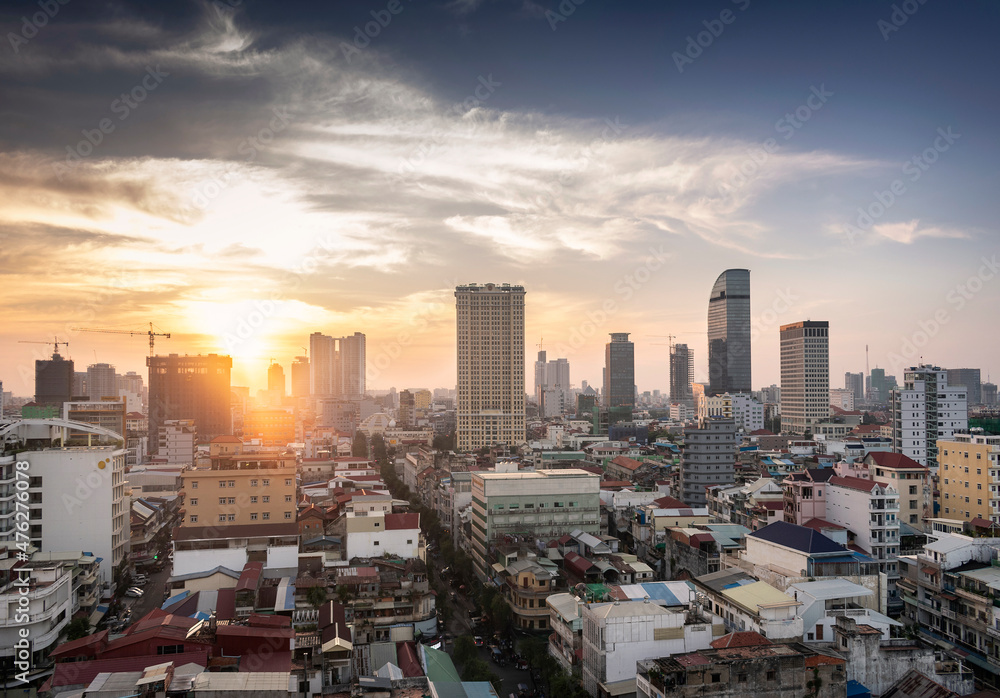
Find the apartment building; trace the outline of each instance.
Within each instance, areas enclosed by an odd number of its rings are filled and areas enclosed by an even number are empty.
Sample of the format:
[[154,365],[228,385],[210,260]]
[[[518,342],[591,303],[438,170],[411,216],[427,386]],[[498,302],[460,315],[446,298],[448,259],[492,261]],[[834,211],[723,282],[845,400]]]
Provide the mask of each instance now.
[[348,557],[368,559],[387,555],[404,559],[424,559],[424,543],[421,536],[418,513],[408,513],[394,514],[390,511],[362,510],[356,509],[347,513],[345,525]]
[[702,420],[711,417],[721,417],[734,420],[739,431],[748,433],[764,428],[764,406],[749,394],[745,393],[726,393],[715,396],[699,396],[698,403],[698,418]]
[[523,286],[489,284],[482,285],[470,284],[455,289],[457,318],[457,448],[462,451],[470,451],[499,444],[514,448],[525,442],[524,309],[525,290]]
[[286,448],[288,444],[296,441],[296,425],[294,411],[278,408],[274,409],[259,409],[251,410],[244,415],[243,430],[244,439],[258,439],[263,447],[273,447]]
[[969,521],[978,518],[994,522],[1000,522],[1000,437],[987,435],[979,429],[968,433],[957,433],[947,439],[938,439],[939,465],[938,474],[941,512],[945,518],[963,521]]
[[471,477],[472,521],[472,552],[477,575],[484,581],[491,564],[496,542],[505,538],[554,539],[577,529],[589,533],[601,533],[600,500],[600,476],[583,470],[574,469],[542,470],[531,472],[474,472]]
[[636,685],[636,663],[642,660],[708,648],[715,637],[725,633],[720,619],[708,612],[700,611],[689,612],[685,607],[669,608],[645,599],[640,601],[616,602],[585,605],[582,610],[583,630],[583,684],[588,693],[599,698],[634,693]]
[[967,430],[968,424],[968,410],[967,391],[966,387],[949,385],[947,370],[926,363],[905,370],[903,387],[891,392],[891,421],[893,428],[893,452],[901,453],[930,468],[932,473],[937,473],[938,463],[937,440],[947,440],[957,431]]
[[869,452],[863,460],[868,469],[868,477],[881,484],[895,486],[899,495],[899,521],[921,530],[926,530],[925,520],[933,517],[933,491],[929,469],[903,454],[883,452]]
[[127,556],[130,533],[128,525],[128,501],[125,497],[125,471],[126,453],[122,436],[101,427],[55,419],[25,419],[0,423],[0,544],[21,541],[14,520],[19,492],[28,492],[28,542],[39,550],[48,553],[82,550],[91,552],[101,560],[99,570],[101,581],[110,585],[115,571]]
[[238,454],[212,458],[210,466],[186,469],[182,474],[182,492],[185,497],[185,515],[180,527],[195,527],[212,526],[218,528],[274,522],[291,523],[296,522],[296,456],[270,453],[252,454]]
[[736,454],[736,425],[733,419],[719,418],[708,418],[700,421],[697,428],[684,428],[685,443],[680,471],[681,499],[690,506],[705,507],[707,502],[705,488],[712,485],[727,484],[734,482]]
[[800,435],[816,432],[814,425],[827,422],[830,414],[829,377],[829,323],[825,321],[803,321],[781,326],[780,331],[781,372],[781,412],[782,432]]

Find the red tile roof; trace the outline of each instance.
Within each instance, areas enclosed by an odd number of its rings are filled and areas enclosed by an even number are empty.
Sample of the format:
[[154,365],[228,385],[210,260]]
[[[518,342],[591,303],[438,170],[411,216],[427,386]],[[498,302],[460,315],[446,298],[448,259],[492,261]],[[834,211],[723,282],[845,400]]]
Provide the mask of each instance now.
[[642,464],[640,461],[624,456],[617,456],[610,462],[613,464],[627,469],[633,471],[637,470]]
[[711,647],[717,649],[762,646],[766,646],[774,644],[768,639],[757,632],[747,631],[732,632],[715,640],[710,643]]
[[242,591],[252,591],[256,590],[262,574],[263,566],[263,562],[247,562],[242,572],[235,589],[237,592]]
[[804,526],[820,532],[824,529],[829,529],[844,530],[844,528],[836,524],[832,523],[820,518],[812,518],[802,524]]
[[385,515],[385,530],[408,530],[419,529],[419,513],[405,513],[403,514],[389,514]]
[[107,637],[110,632],[106,629],[96,633],[92,634],[76,640],[65,642],[53,649],[49,655],[50,659],[56,659],[80,656],[94,656],[107,646]]
[[871,491],[879,485],[874,481],[855,477],[835,476],[829,479],[829,484],[841,486],[856,490],[872,492]]
[[675,509],[690,508],[687,504],[671,496],[664,496],[653,501],[653,504],[662,509]]
[[564,566],[577,575],[583,577],[590,569],[594,567],[593,563],[579,555],[573,552],[568,552],[564,558]]
[[899,453],[877,452],[871,452],[868,455],[875,463],[883,467],[898,469],[918,469],[927,471],[927,468],[905,455]]
[[208,649],[166,656],[162,655],[149,655],[112,659],[105,659],[81,662],[56,663],[54,675],[50,680],[50,687],[89,685],[99,673],[114,672],[143,671],[148,667],[168,661],[172,661],[176,667],[189,663],[194,663],[204,667],[208,664]]

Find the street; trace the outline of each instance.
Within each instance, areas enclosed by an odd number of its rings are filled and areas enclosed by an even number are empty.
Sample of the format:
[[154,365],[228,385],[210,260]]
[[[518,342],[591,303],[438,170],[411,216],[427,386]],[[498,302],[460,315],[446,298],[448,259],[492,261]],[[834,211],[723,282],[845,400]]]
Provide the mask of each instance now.
[[125,606],[132,610],[131,622],[136,622],[150,611],[161,606],[164,602],[163,593],[166,581],[170,575],[171,565],[167,564],[163,570],[149,574],[148,582],[142,588],[145,594],[140,598],[135,599],[125,596],[121,597]]

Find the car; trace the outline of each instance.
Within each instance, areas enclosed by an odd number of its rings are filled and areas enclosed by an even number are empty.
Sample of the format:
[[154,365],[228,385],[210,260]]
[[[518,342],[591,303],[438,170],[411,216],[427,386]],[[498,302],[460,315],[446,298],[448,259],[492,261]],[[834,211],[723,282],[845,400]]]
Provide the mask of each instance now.
[[125,596],[132,598],[139,598],[143,596],[143,593],[141,589],[134,588],[130,588],[125,592]]
[[480,636],[475,636],[474,639],[474,643],[476,647],[480,647],[484,646],[484,639]]
[[516,660],[515,664],[517,669],[524,671],[527,671],[529,668],[529,662],[525,659],[521,658]]

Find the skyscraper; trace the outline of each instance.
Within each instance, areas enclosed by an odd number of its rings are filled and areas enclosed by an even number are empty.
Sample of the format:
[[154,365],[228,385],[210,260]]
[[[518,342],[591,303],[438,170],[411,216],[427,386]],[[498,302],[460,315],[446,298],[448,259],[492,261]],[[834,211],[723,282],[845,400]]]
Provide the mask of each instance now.
[[71,400],[73,396],[74,370],[74,362],[70,360],[65,360],[56,351],[50,360],[35,360],[35,402],[40,405],[55,406],[61,410],[63,402]]
[[498,444],[517,446],[525,441],[524,312],[524,286],[471,284],[456,287],[457,337],[457,446],[459,450],[469,451]]
[[968,429],[968,392],[966,387],[949,385],[948,370],[926,364],[904,370],[904,384],[902,388],[893,390],[890,395],[891,409],[891,423],[893,427],[893,451],[905,455],[936,472],[938,461],[937,440],[950,440],[956,430]]
[[309,358],[305,356],[296,356],[291,366],[291,395],[294,397],[305,397],[310,395],[310,365]]
[[366,335],[356,331],[352,336],[343,337],[338,339],[338,353],[340,376],[340,395],[347,398],[364,396],[366,389]]
[[310,394],[314,396],[331,397],[339,394],[339,386],[335,380],[336,370],[336,347],[335,338],[316,332],[310,335]]
[[694,356],[687,344],[673,344],[670,350],[670,401],[693,406],[694,399],[692,386],[693,380],[693,370]]
[[781,416],[782,431],[793,434],[804,434],[812,431],[812,425],[829,420],[830,410],[829,379],[829,323],[825,321],[804,321],[780,326]]
[[548,361],[546,351],[539,351],[535,362],[534,383],[534,394],[539,407],[539,417],[556,417],[567,410],[571,410],[573,406],[569,403],[570,371],[568,360],[564,358]]
[[750,271],[745,269],[730,269],[722,273],[717,279],[711,291],[708,314],[709,395],[751,391],[751,364]]
[[604,407],[610,411],[614,408],[633,408],[635,403],[634,344],[628,338],[630,333],[611,333],[611,342],[606,344],[603,394]]
[[96,363],[87,367],[87,389],[90,401],[100,401],[106,398],[118,398],[118,382],[115,367],[106,363]]
[[859,405],[864,402],[865,394],[865,377],[863,373],[857,373],[845,372],[845,389],[851,391],[853,395],[855,405]]
[[351,336],[336,338],[317,332],[310,335],[310,391],[313,396],[347,398],[362,397],[366,389],[366,336],[358,331]]
[[981,388],[981,370],[977,368],[960,368],[958,369],[948,369],[948,384],[952,386],[959,386],[967,388],[967,403],[969,407],[982,405]]
[[277,363],[272,363],[268,368],[267,377],[268,387],[268,391],[271,395],[271,399],[279,401],[285,397],[286,383],[284,371],[281,365]]
[[[210,440],[215,437],[232,434],[231,390],[232,357],[214,354],[194,356],[171,354],[167,356],[157,356],[146,358],[149,369],[149,434],[158,434],[160,426],[167,420],[194,420],[199,439]],[[158,442],[151,439],[150,448],[152,453],[158,447]]]

